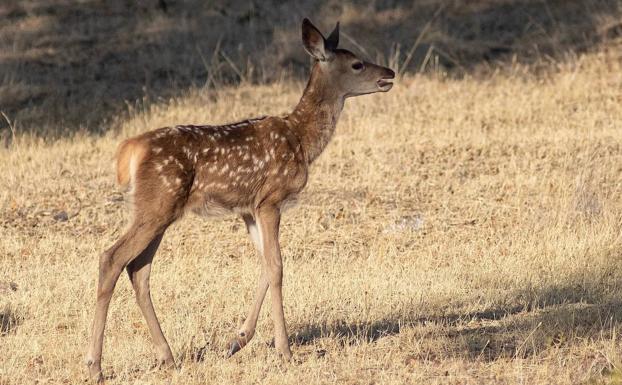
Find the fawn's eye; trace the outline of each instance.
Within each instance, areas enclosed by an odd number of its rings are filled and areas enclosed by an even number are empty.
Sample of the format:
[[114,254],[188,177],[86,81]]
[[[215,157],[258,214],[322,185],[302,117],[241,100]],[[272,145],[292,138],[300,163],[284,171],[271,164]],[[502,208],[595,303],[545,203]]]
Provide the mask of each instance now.
[[352,69],[356,70],[358,71],[363,69],[364,68],[364,64],[361,62],[356,62],[352,64]]

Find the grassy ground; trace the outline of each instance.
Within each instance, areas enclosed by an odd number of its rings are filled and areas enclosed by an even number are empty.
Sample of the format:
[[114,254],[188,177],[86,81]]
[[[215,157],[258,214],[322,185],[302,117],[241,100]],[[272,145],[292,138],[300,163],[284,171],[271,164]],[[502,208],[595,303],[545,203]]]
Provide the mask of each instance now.
[[[284,214],[282,236],[285,262],[284,305],[296,362],[281,363],[270,346],[272,326],[266,305],[253,342],[231,360],[222,359],[225,344],[246,312],[258,274],[258,260],[238,218],[209,222],[191,215],[171,226],[155,259],[151,284],[156,308],[181,369],[170,372],[149,370],[154,359],[151,342],[127,279],[121,279],[112,301],[102,362],[111,384],[146,383],[416,384],[594,384],[620,381],[622,304],[621,236],[622,106],[622,68],[618,49],[580,57],[536,76],[518,66],[480,78],[449,79],[432,75],[403,78],[390,93],[348,100],[333,142],[313,167],[309,185],[297,206]],[[271,85],[188,91],[181,97],[130,111],[130,118],[119,121],[120,131],[100,137],[81,135],[48,144],[37,138],[17,136],[10,149],[0,149],[0,164],[5,165],[0,182],[0,384],[77,383],[86,377],[83,359],[94,306],[98,255],[118,237],[126,219],[122,197],[114,186],[112,159],[119,138],[155,127],[178,123],[225,122],[256,115],[281,113],[294,107],[304,85],[297,82],[279,82]]]
[[[335,0],[282,1],[278,0],[231,0],[225,1],[183,0],[1,0],[0,6],[0,111],[5,112],[19,132],[35,132],[48,137],[78,130],[100,133],[109,129],[112,116],[125,111],[124,100],[152,102],[178,96],[190,86],[220,87],[243,80],[262,82],[279,80],[284,74],[302,77],[306,75],[309,60],[300,45],[300,21],[307,16],[324,31],[331,30],[338,19],[342,28],[341,45],[358,52],[366,58],[390,64],[394,69],[411,73],[437,67],[457,75],[491,70],[510,60],[535,65],[548,65],[552,60],[587,52],[622,35],[622,0],[477,0],[461,1],[439,0],[358,0],[354,2]],[[4,119],[0,118],[0,138],[6,127]]]

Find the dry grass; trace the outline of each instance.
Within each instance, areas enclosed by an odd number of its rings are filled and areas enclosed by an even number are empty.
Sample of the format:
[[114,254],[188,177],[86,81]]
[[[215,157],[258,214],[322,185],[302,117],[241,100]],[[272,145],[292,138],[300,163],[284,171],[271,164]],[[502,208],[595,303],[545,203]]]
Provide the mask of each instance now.
[[[104,368],[111,384],[142,383],[401,384],[405,383],[536,384],[602,383],[619,381],[622,280],[621,259],[622,69],[619,56],[603,53],[584,56],[545,75],[526,75],[520,67],[481,79],[452,80],[433,76],[407,77],[389,93],[348,100],[336,137],[313,168],[311,179],[299,205],[284,214],[282,236],[285,260],[285,307],[296,363],[281,364],[270,345],[272,328],[266,305],[253,343],[231,360],[222,359],[223,347],[248,307],[258,273],[257,258],[238,218],[212,222],[190,215],[170,228],[155,259],[151,283],[156,307],[181,369],[173,372],[151,371],[152,345],[127,279],[121,279],[113,298],[104,349]],[[111,160],[119,137],[169,124],[228,121],[266,113],[278,114],[293,107],[303,84],[283,82],[267,86],[242,86],[217,92],[197,89],[169,102],[131,111],[131,118],[120,122],[122,132],[101,137],[81,136],[47,144],[36,138],[18,137],[10,150],[1,150],[0,216],[0,384],[77,383],[87,376],[82,361],[94,306],[98,255],[118,237],[126,216],[124,205],[114,187]]]

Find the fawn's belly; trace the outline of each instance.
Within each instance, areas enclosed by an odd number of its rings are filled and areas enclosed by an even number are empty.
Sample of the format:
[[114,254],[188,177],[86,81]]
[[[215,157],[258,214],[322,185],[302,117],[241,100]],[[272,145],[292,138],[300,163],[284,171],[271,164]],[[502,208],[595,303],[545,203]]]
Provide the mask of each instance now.
[[[203,197],[202,199],[194,200],[194,203],[187,208],[197,215],[208,218],[212,218],[234,214],[240,215],[247,214],[253,215],[253,204],[250,202],[237,202],[234,204],[226,204],[210,198],[208,197]],[[292,193],[286,197],[280,202],[279,207],[281,212],[291,208],[298,203],[298,193]]]
[[208,200],[204,200],[201,203],[193,205],[190,209],[192,212],[202,217],[211,218],[229,215],[234,214],[251,214],[252,212],[250,205],[234,205],[232,206],[221,203],[214,201]]

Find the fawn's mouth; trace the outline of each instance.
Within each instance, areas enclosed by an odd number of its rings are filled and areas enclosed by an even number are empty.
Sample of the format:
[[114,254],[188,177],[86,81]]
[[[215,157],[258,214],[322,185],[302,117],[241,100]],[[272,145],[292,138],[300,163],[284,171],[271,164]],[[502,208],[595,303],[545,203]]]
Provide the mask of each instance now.
[[377,81],[377,85],[380,90],[384,92],[388,91],[392,88],[393,84],[391,81],[387,81],[390,79],[392,79],[395,77],[393,76],[389,77],[386,77],[382,78]]

